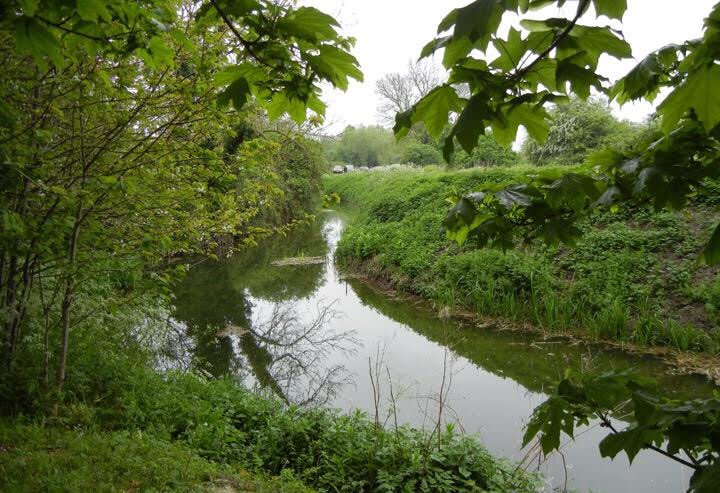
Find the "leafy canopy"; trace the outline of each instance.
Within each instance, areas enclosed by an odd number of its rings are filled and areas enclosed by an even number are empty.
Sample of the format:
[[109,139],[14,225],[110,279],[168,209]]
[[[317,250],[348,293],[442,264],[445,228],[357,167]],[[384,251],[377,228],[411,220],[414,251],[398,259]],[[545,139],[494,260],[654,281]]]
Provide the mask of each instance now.
[[[551,396],[535,410],[526,428],[523,442],[525,446],[538,436],[541,448],[546,454],[559,449],[562,435],[573,438],[577,426],[598,422],[610,432],[599,444],[600,453],[604,457],[614,458],[623,451],[631,464],[641,450],[652,450],[693,469],[689,490],[698,493],[715,492],[720,484],[720,401],[718,397],[685,401],[672,400],[660,396],[653,382],[635,377],[629,370],[579,375],[568,373]],[[618,429],[614,416],[631,421],[624,429]]]
[[[620,103],[641,99],[653,100],[664,87],[671,92],[657,108],[663,132],[638,142],[633,149],[607,149],[589,157],[582,172],[568,175],[542,172],[502,188],[488,187],[458,200],[444,222],[449,237],[461,242],[474,235],[480,243],[509,248],[519,240],[541,239],[549,243],[562,242],[571,244],[580,232],[573,224],[596,207],[613,207],[621,203],[651,202],[658,208],[681,209],[708,178],[717,178],[720,167],[720,4],[716,5],[705,20],[703,38],[659,48],[615,84],[597,72],[601,56],[629,59],[632,50],[619,31],[607,25],[582,25],[585,14],[593,10],[602,24],[605,17],[621,21],[627,6],[625,0],[578,0],[572,16],[537,19],[532,11],[551,5],[562,7],[566,0],[477,0],[450,12],[438,25],[438,36],[423,47],[421,59],[442,50],[442,60],[449,73],[449,80],[396,117],[395,132],[400,138],[414,125],[422,121],[435,138],[440,137],[441,121],[451,120],[451,130],[443,138],[443,156],[449,162],[458,143],[469,154],[489,128],[495,139],[507,145],[515,139],[519,125],[525,127],[530,137],[542,144],[548,136],[551,117],[545,106],[565,101],[570,94],[586,100],[593,91],[604,93]],[[708,263],[720,262],[720,230],[715,230],[702,256]],[[504,34],[499,30],[504,15],[519,14],[519,22]],[[470,95],[461,98],[452,85],[468,86]]]
[[[304,121],[309,110],[322,117],[325,110],[319,83],[325,81],[342,90],[347,89],[350,79],[361,81],[363,77],[356,59],[349,51],[354,43],[354,39],[341,36],[337,31],[338,23],[334,18],[313,7],[297,7],[268,0],[207,0],[186,12],[178,0],[152,0],[147,2],[86,0],[71,2],[56,0],[16,0],[5,7],[14,26],[15,45],[19,52],[32,55],[41,71],[45,71],[51,66],[57,69],[76,63],[79,54],[119,58],[136,54],[150,67],[159,71],[176,68],[176,44],[196,53],[202,46],[183,29],[183,15],[192,15],[198,28],[220,33],[226,49],[225,60],[229,65],[216,71],[216,83],[222,90],[218,100],[221,105],[232,104],[237,110],[253,99],[274,118],[287,114],[298,123]],[[210,68],[204,59],[193,66],[183,66],[185,70],[203,71]]]

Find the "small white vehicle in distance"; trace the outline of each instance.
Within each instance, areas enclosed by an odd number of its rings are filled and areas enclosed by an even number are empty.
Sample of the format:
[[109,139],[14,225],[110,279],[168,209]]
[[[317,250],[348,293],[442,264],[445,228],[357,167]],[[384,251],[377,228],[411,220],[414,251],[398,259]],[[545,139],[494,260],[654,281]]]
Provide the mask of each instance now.
[[341,174],[344,172],[343,167],[339,165],[335,165],[334,167],[333,165],[332,172],[334,174]]

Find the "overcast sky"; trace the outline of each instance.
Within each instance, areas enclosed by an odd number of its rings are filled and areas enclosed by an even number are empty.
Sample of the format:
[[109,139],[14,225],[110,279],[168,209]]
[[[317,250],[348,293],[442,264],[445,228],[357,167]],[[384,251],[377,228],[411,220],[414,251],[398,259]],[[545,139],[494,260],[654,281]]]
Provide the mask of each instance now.
[[[378,99],[375,93],[375,82],[387,72],[403,72],[410,59],[416,59],[422,47],[434,37],[438,23],[452,8],[468,4],[470,0],[301,0],[302,4],[314,6],[338,19],[344,35],[356,37],[357,43],[353,52],[359,61],[365,77],[364,83],[352,82],[346,92],[327,90],[324,99],[329,105],[326,117],[330,134],[339,132],[347,125],[365,125],[381,123],[377,111]],[[628,9],[623,20],[622,29],[626,39],[632,45],[634,58],[639,61],[649,52],[667,44],[679,42],[701,36],[703,19],[718,0],[628,0]],[[598,72],[614,81],[625,74],[635,64],[631,59],[622,62],[610,57],[602,57]],[[653,110],[649,103],[634,104],[615,111],[619,117],[640,121]],[[609,24],[606,18],[595,19],[594,15],[586,15],[582,22],[586,24]],[[572,15],[577,2],[568,2],[561,14]],[[554,9],[537,13],[537,18],[551,16],[557,13]]]

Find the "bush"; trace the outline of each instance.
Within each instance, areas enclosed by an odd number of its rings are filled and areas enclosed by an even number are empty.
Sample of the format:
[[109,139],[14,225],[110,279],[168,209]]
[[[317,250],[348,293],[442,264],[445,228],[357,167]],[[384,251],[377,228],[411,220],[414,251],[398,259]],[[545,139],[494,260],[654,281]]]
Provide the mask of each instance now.
[[608,147],[622,149],[632,145],[641,135],[642,129],[627,122],[619,121],[613,116],[606,100],[592,98],[587,101],[573,99],[567,103],[557,105],[551,112],[553,122],[547,139],[542,145],[528,137],[523,144],[523,153],[530,164],[537,165],[559,164],[564,165],[576,165],[582,163],[590,152]]
[[406,144],[401,155],[401,163],[406,164],[424,165],[431,164],[436,164],[444,162],[442,156],[435,146],[416,142],[411,142]]
[[452,165],[455,167],[465,168],[478,167],[503,166],[512,166],[519,163],[519,155],[510,148],[502,146],[495,141],[491,136],[481,135],[478,140],[478,144],[469,155],[462,149],[457,151],[452,160]]

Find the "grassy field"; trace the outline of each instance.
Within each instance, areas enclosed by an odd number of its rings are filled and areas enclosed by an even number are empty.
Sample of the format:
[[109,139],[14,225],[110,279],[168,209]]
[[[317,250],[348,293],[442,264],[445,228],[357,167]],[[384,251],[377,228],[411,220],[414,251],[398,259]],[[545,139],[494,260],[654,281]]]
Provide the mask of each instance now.
[[343,264],[436,302],[439,307],[455,307],[532,324],[549,331],[581,332],[592,337],[712,353],[720,353],[720,279],[716,271],[697,262],[699,249],[719,216],[713,211],[719,196],[702,196],[683,214],[642,208],[598,213],[581,225],[584,235],[575,248],[535,244],[520,250],[504,251],[473,248],[471,243],[461,248],[446,239],[440,224],[450,205],[446,199],[453,194],[470,192],[481,183],[504,183],[531,172],[533,168],[516,167],[447,172],[439,170],[398,170],[327,176],[324,191],[340,195],[343,206],[352,210],[355,217],[340,242],[337,254]]

